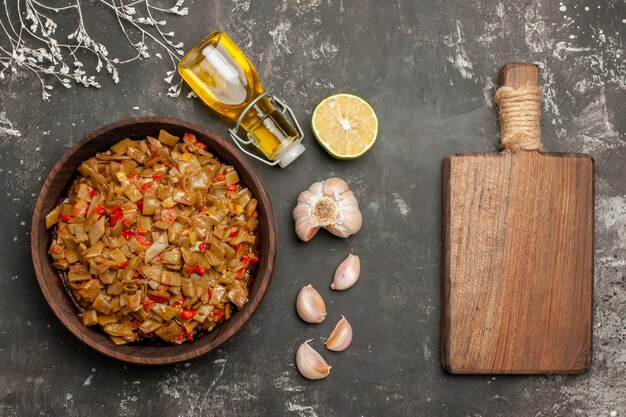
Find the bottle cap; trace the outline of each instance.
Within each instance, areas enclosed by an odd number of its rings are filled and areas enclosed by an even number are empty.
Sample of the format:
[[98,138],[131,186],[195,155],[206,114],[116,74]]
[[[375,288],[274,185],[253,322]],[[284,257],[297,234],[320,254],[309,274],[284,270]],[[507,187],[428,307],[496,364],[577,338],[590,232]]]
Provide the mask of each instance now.
[[305,147],[300,143],[296,143],[279,156],[279,167],[284,168],[287,166],[301,155],[305,151]]

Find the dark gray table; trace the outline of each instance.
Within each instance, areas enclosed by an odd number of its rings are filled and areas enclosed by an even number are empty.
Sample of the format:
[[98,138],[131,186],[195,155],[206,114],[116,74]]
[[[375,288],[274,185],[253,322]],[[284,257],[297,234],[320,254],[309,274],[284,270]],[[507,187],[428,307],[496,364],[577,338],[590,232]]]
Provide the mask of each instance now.
[[[102,77],[102,90],[56,87],[49,103],[41,101],[37,78],[21,72],[0,83],[0,186],[3,215],[0,287],[0,416],[236,416],[622,416],[626,415],[626,171],[623,28],[626,11],[624,1],[574,2],[421,1],[342,0],[242,1],[193,1],[187,17],[168,17],[168,24],[189,48],[211,30],[227,30],[251,56],[268,88],[293,106],[306,131],[306,154],[286,170],[257,165],[273,199],[280,236],[278,264],[270,292],[256,315],[239,335],[211,355],[180,366],[153,368],[126,366],[103,357],[82,345],[57,321],[38,290],[29,253],[29,229],[33,203],[45,176],[62,153],[89,131],[111,121],[141,115],[165,115],[192,120],[225,135],[227,126],[196,99],[168,98],[163,80],[167,62],[155,58],[122,66],[119,86]],[[543,140],[547,150],[591,153],[596,160],[596,266],[593,368],[579,376],[450,376],[439,365],[441,161],[448,153],[497,149],[497,122],[491,99],[500,66],[515,61],[539,62],[543,69]],[[366,98],[378,112],[381,127],[378,143],[367,156],[352,162],[334,161],[314,142],[308,128],[311,110],[325,95],[348,91]],[[362,232],[343,241],[322,233],[307,245],[296,240],[291,213],[297,194],[312,182],[335,174],[348,180],[359,199],[365,220]],[[296,347],[309,337],[333,366],[330,377],[321,381],[305,381],[293,367]],[[294,301],[300,287],[311,282],[319,288],[329,307],[329,318],[319,326],[304,325],[295,314]],[[359,284],[345,293],[332,293],[328,286],[335,267],[350,249],[361,256],[363,273]],[[321,343],[342,313],[350,319],[356,332],[352,346],[342,354],[326,352]],[[108,12],[93,1],[84,1],[84,8],[96,7],[103,16]],[[102,28],[104,39],[118,28]]]

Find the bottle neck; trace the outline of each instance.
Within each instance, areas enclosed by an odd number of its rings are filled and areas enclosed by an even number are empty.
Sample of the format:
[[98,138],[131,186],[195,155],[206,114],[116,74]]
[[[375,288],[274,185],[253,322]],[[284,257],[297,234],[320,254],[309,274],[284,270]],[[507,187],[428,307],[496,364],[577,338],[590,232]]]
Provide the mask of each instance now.
[[257,128],[258,124],[262,123],[263,119],[269,116],[275,110],[269,99],[265,96],[263,97],[251,107],[242,111],[246,111],[242,120],[241,125],[246,131],[250,132]]

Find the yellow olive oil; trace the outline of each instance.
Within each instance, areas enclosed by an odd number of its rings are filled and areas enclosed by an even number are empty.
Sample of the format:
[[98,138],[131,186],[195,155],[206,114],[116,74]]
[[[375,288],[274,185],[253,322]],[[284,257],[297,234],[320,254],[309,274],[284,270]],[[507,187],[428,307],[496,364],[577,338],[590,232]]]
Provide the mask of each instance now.
[[[252,102],[265,92],[254,66],[237,46],[224,32],[214,32],[186,54],[181,60],[178,67],[181,76],[207,105],[235,123],[245,111],[240,124],[247,132],[248,136],[267,158],[273,161],[280,161],[284,155],[284,167],[304,151],[304,147],[297,143],[298,133],[286,119],[281,111],[277,110],[267,96],[261,97],[251,106]],[[297,150],[288,151],[298,144]]]

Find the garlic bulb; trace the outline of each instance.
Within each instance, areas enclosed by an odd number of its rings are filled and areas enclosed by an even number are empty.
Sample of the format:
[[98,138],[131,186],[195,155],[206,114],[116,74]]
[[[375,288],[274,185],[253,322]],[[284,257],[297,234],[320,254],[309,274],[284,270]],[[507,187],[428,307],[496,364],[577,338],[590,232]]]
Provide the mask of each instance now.
[[360,272],[360,257],[350,254],[349,254],[345,260],[340,264],[336,270],[331,287],[334,290],[344,290],[353,286],[359,278]]
[[346,349],[351,343],[353,334],[351,325],[345,318],[343,315],[342,319],[338,322],[328,338],[325,343],[328,350],[335,351],[342,351]]
[[320,323],[324,320],[327,313],[324,301],[318,291],[316,290],[309,284],[301,289],[298,295],[296,303],[297,312],[301,319],[309,323]]
[[362,216],[356,198],[346,182],[342,179],[333,177],[313,184],[299,195],[296,206],[293,211],[296,233],[300,239],[306,242],[313,238],[321,226],[331,233],[339,237],[346,238],[358,232],[362,224]]
[[312,340],[308,340],[301,344],[296,353],[296,364],[299,371],[306,378],[314,380],[324,378],[329,375],[331,367],[325,361],[319,353],[308,344]]

